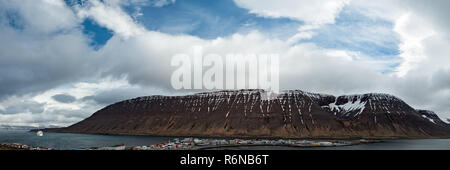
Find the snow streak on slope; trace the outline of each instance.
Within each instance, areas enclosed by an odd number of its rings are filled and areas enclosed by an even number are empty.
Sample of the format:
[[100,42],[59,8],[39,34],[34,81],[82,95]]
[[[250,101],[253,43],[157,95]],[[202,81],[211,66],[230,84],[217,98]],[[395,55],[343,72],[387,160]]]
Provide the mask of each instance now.
[[439,116],[437,116],[437,114],[432,111],[424,110],[417,110],[417,112],[421,114],[422,117],[426,119],[435,124],[444,125],[449,124],[447,120],[439,118]]
[[427,119],[431,122],[435,124],[437,123],[432,119],[427,117],[428,116],[422,115],[422,117]]
[[[336,99],[334,103],[330,103],[327,107],[333,112],[334,112],[336,116],[336,112],[338,112],[346,116],[352,112],[357,111],[359,111],[357,113],[353,115],[354,117],[359,115],[364,111],[367,101],[362,101],[362,97],[364,97],[360,95],[358,96],[342,96]],[[337,104],[339,98],[344,98],[349,102]]]

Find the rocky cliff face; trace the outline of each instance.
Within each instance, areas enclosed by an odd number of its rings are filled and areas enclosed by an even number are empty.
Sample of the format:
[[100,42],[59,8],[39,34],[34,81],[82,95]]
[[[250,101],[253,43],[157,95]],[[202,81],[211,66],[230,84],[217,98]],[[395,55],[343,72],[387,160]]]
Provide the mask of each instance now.
[[158,96],[144,97],[123,101],[106,107],[98,111],[88,118],[67,128],[51,129],[47,131],[79,133],[143,135],[182,136],[252,137],[316,138],[389,138],[393,137],[416,138],[450,137],[450,127],[432,112],[414,109],[401,100],[393,96],[384,94],[372,94],[341,96],[336,97],[331,95],[316,94],[300,91],[287,91],[272,97],[262,90],[241,90],[239,91],[226,91],[202,93],[186,96]]

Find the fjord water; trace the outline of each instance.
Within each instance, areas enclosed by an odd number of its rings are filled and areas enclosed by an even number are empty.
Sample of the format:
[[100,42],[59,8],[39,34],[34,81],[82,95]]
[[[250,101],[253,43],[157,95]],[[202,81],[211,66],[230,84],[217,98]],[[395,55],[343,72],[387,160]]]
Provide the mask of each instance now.
[[41,137],[37,136],[36,133],[23,130],[0,130],[0,143],[19,143],[39,147],[44,147],[56,149],[69,150],[75,148],[86,148],[97,147],[112,146],[120,144],[124,144],[128,146],[149,145],[161,143],[169,141],[172,138],[166,137],[159,137],[137,136],[129,136],[107,135],[74,134],[64,133],[46,133]]
[[[46,133],[41,137],[37,136],[36,133],[20,130],[0,130],[0,143],[20,143],[34,146],[47,147],[58,149],[69,150],[75,148],[84,148],[110,146],[120,144],[124,144],[127,146],[150,145],[166,142],[174,138],[169,137],[137,136],[100,135],[80,134],[56,133]],[[307,150],[314,149],[320,150],[324,149],[333,150],[450,150],[450,139],[400,139],[398,140],[385,140],[380,143],[375,143],[359,145],[339,147],[315,147],[305,148],[293,147],[271,146],[261,146],[222,148],[219,149],[236,150],[284,150],[303,149]]]

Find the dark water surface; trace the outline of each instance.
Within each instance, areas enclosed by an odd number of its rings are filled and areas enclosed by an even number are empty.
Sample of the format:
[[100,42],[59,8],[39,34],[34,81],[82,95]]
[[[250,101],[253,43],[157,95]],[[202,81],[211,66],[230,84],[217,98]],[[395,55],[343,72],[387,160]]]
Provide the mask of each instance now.
[[[119,144],[124,144],[128,146],[149,145],[166,142],[174,138],[166,137],[136,136],[95,135],[83,134],[48,133],[45,133],[43,137],[38,137],[35,133],[24,131],[12,130],[8,131],[4,130],[0,130],[0,143],[20,143],[34,146],[47,147],[58,149],[86,148],[95,147],[111,146]],[[327,149],[328,150],[450,150],[450,139],[410,139],[406,140],[402,139],[403,140],[385,140],[380,143],[376,143],[350,146],[336,147],[319,147],[305,148],[293,147],[271,146],[265,146],[222,148],[220,149],[233,150],[293,150],[297,149],[308,150],[312,149],[319,150]]]
[[64,149],[64,150],[76,148],[84,148],[97,147],[112,146],[120,144],[124,144],[128,146],[149,145],[161,143],[169,141],[172,138],[166,137],[135,136],[100,135],[80,134],[56,133],[44,133],[44,136],[40,137],[33,132],[13,130],[10,131],[0,130],[0,143],[19,143],[34,146],[44,147],[58,149]]

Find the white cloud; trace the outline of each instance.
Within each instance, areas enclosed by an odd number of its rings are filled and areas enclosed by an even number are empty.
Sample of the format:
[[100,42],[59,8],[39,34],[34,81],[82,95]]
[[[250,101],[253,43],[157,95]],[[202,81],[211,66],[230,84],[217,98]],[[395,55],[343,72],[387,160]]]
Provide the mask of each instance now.
[[308,0],[282,0],[278,1],[266,0],[235,0],[236,4],[241,7],[249,9],[250,12],[266,17],[272,17],[276,18],[281,17],[291,18],[297,20],[303,21],[309,24],[315,25],[316,24],[325,24],[334,23],[335,18],[343,7],[350,1],[348,0],[316,0],[312,1]]
[[87,18],[85,17],[91,18],[101,25],[113,31],[117,34],[126,38],[136,35],[142,34],[146,30],[140,25],[135,23],[132,17],[125,12],[121,8],[120,3],[114,3],[110,1],[107,3],[103,3],[98,0],[87,1],[83,6],[79,6],[76,8],[77,14],[80,18]]
[[46,33],[51,33],[57,31],[70,29],[74,27],[79,23],[78,19],[63,1],[59,0],[41,0],[38,4],[36,1],[22,0],[4,0],[0,2],[0,10],[10,11],[10,10],[19,12],[21,18],[15,18],[19,20],[24,20],[25,28],[30,30],[43,32]]
[[[106,104],[112,104],[110,103],[97,103],[85,100],[83,98],[97,94],[103,91],[107,91],[121,89],[126,89],[130,88],[137,89],[136,87],[129,85],[125,79],[116,80],[116,79],[107,78],[99,81],[90,83],[86,82],[75,83],[58,87],[52,89],[36,95],[12,96],[0,102],[0,124],[19,125],[50,125],[67,126],[83,119],[89,116],[96,111],[102,108]],[[64,103],[54,100],[52,97],[59,94],[64,94],[70,96],[76,97],[76,100],[69,103]],[[140,89],[134,93],[146,94],[144,89]],[[119,95],[125,95],[130,91],[125,91]],[[110,97],[118,97],[116,96],[107,96]],[[156,94],[154,90],[152,94]]]
[[[9,1],[6,7],[15,9],[25,18],[24,23],[29,25],[29,29],[22,32],[3,25],[0,29],[0,55],[5,57],[0,58],[0,89],[3,99],[0,103],[0,110],[4,110],[10,106],[31,105],[38,103],[45,103],[43,113],[33,115],[29,110],[16,114],[0,114],[0,123],[50,123],[67,125],[88,116],[103,105],[79,99],[91,96],[100,100],[104,96],[115,96],[125,93],[139,94],[141,90],[150,93],[169,93],[170,85],[170,75],[175,68],[170,66],[170,60],[173,55],[179,53],[191,53],[193,45],[201,45],[206,53],[217,53],[223,55],[230,53],[279,53],[281,57],[281,85],[283,89],[298,89],[335,94],[374,92],[385,92],[400,96],[415,107],[435,110],[442,115],[448,116],[450,109],[445,101],[450,100],[449,93],[450,59],[449,38],[445,23],[435,22],[446,19],[446,14],[437,12],[423,12],[415,2],[406,7],[400,6],[406,4],[390,1],[383,4],[373,2],[353,1],[349,4],[351,8],[368,8],[365,14],[372,17],[384,18],[395,23],[395,30],[401,38],[400,48],[404,70],[402,78],[379,73],[393,61],[383,59],[377,60],[366,56],[356,51],[350,51],[321,48],[311,43],[292,43],[299,39],[311,38],[320,24],[332,24],[341,9],[349,1],[283,1],[284,5],[279,1],[235,1],[241,6],[247,8],[252,12],[265,17],[286,17],[310,23],[299,29],[299,34],[290,42],[267,36],[263,33],[255,31],[245,34],[236,34],[211,40],[205,40],[194,36],[166,34],[147,30],[120,8],[123,1],[109,1],[105,3],[95,0],[84,6],[78,6],[74,12],[57,1],[42,1],[42,9],[57,8],[65,19],[44,19],[48,13],[32,13],[34,1],[26,1],[29,5],[22,5],[15,1]],[[87,17],[114,31],[114,36],[98,51],[93,51],[88,45],[88,39],[75,27]],[[72,103],[62,103],[54,101],[51,97],[62,93],[75,96],[78,100]],[[43,35],[42,32],[51,32],[62,29],[66,32],[53,35]],[[412,62],[415,56],[420,56],[420,62]],[[39,20],[43,23],[35,23],[34,19]],[[106,76],[111,79],[102,81]],[[28,103],[24,98],[30,98]],[[413,52],[420,48],[420,52]]]
[[319,28],[325,24],[333,24],[336,18],[344,6],[350,2],[350,0],[316,0],[312,1],[308,0],[282,0],[278,1],[268,0],[234,0],[237,5],[244,8],[248,9],[250,13],[253,13],[264,17],[281,18],[279,17],[290,18],[296,20],[302,21],[306,24],[299,28],[299,32],[293,36],[288,40],[292,44],[298,42],[305,39],[310,39],[316,34],[312,31]]
[[429,29],[427,22],[423,19],[410,13],[408,13],[397,19],[394,30],[399,34],[402,42],[399,47],[399,49],[401,52],[400,57],[402,57],[404,61],[402,63],[397,69],[397,75],[401,77],[405,76],[408,72],[410,70],[416,66],[416,65],[421,63],[427,56],[424,52],[424,48],[423,41],[431,36],[432,36],[436,33],[430,27]]
[[152,1],[152,5],[156,7],[162,7],[167,5],[172,4],[176,2],[176,0],[155,0],[157,1]]
[[442,0],[438,0],[431,2],[416,0],[408,0],[370,1],[359,0],[361,1],[352,1],[352,5],[369,15],[373,17],[383,18],[392,21],[395,25],[394,30],[399,34],[401,42],[399,46],[402,62],[398,68],[396,75],[402,78],[392,78],[395,93],[397,93],[407,101],[414,106],[434,110],[443,117],[450,117],[450,109],[447,104],[443,104],[442,100],[447,102],[450,98],[448,91],[450,87],[446,77],[449,77],[450,64],[450,51],[448,47],[450,44],[450,33],[448,29],[450,23],[447,18],[450,14],[446,8],[450,5],[450,1]]
[[287,40],[290,44],[294,44],[302,40],[305,40],[313,38],[314,35],[316,35],[316,33],[312,31],[302,31],[298,33],[291,37]]

